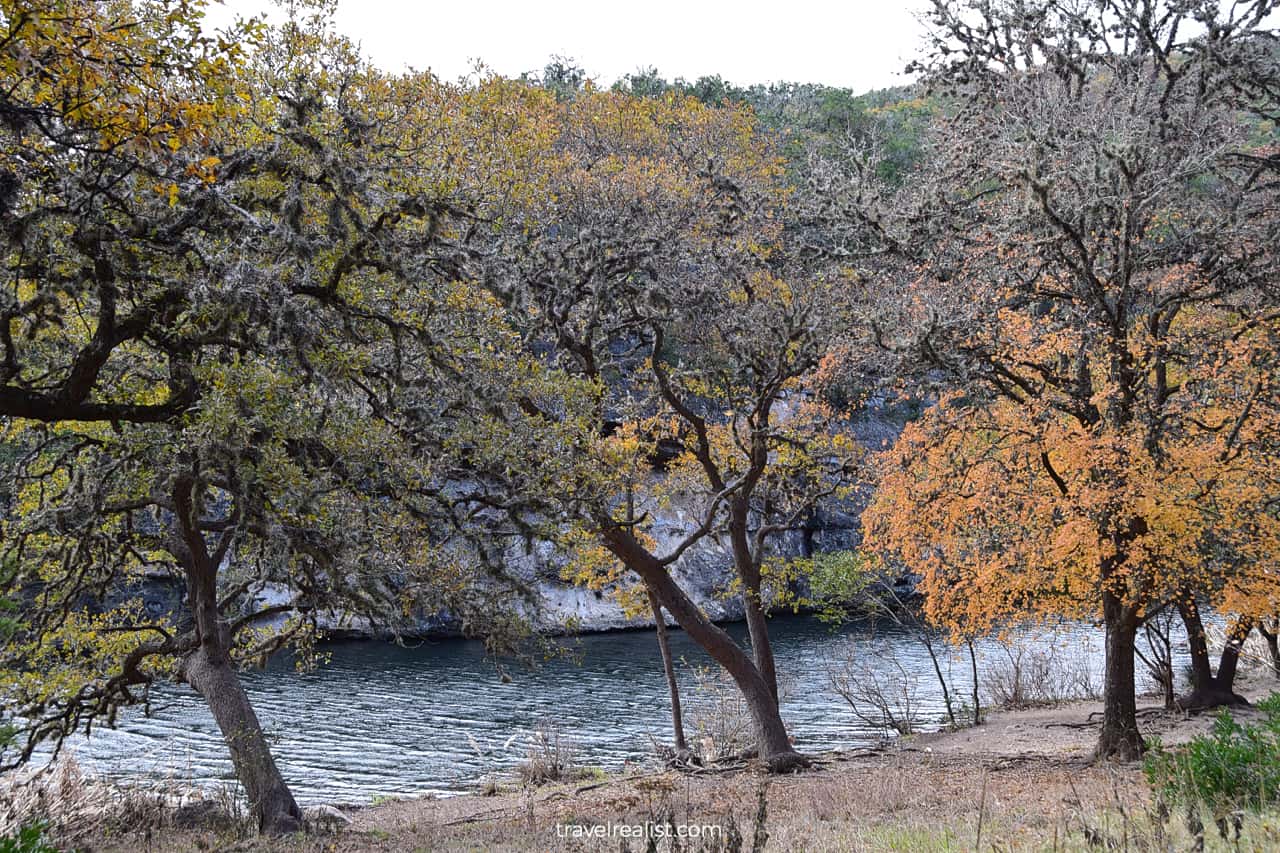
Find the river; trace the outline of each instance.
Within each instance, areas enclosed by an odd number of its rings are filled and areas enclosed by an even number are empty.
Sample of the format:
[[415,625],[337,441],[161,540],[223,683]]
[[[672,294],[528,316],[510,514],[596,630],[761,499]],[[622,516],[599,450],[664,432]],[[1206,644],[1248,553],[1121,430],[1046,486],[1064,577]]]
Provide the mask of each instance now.
[[[326,645],[331,660],[312,672],[297,672],[286,658],[244,675],[246,688],[271,739],[281,769],[301,802],[367,803],[378,798],[456,792],[476,787],[486,776],[507,771],[524,758],[533,729],[548,720],[574,745],[577,762],[610,770],[652,756],[651,736],[670,741],[669,700],[652,631],[588,635],[568,641],[572,653],[529,668],[488,658],[480,642],[449,640],[402,647],[370,641]],[[887,733],[861,720],[832,687],[829,675],[851,653],[874,664],[889,685],[913,684],[924,728],[937,728],[945,721],[941,695],[924,647],[909,634],[857,624],[835,629],[808,618],[788,617],[771,622],[779,673],[784,673],[783,715],[801,751],[868,746]],[[85,769],[115,778],[172,778],[176,784],[230,784],[232,767],[208,709],[193,692],[177,685],[155,689],[151,716],[136,710],[122,712],[117,729],[102,729],[69,745]],[[1102,636],[1093,628],[1068,626],[1022,639],[1022,649],[1055,647],[1078,674],[1101,674]],[[670,633],[691,715],[714,691],[696,690],[696,669],[709,661],[682,632]],[[968,655],[943,656],[961,700],[969,694]],[[1005,660],[1006,651],[990,640],[979,647],[982,661]],[[727,630],[741,638],[746,627],[732,624]]]

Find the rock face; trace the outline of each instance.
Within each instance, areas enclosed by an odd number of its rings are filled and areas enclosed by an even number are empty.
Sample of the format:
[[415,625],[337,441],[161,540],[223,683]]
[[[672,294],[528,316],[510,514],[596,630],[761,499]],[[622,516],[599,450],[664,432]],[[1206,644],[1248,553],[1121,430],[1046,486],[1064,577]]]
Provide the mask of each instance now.
[[[536,603],[521,606],[524,615],[540,630],[549,633],[580,632],[588,633],[651,627],[654,619],[647,611],[629,617],[609,591],[594,590],[565,581],[561,576],[562,557],[549,542],[537,542],[530,550],[518,543],[509,547],[504,563],[508,570],[536,594]],[[723,595],[733,579],[732,557],[724,544],[715,537],[708,537],[687,550],[671,572],[695,603],[715,621],[737,621],[744,618],[740,597]],[[857,508],[832,509],[817,513],[808,528],[778,536],[772,542],[772,552],[782,556],[806,556],[814,552],[846,549],[858,544]],[[417,614],[403,635],[414,638],[461,637],[462,623],[448,612]],[[685,510],[676,508],[651,514],[657,519],[653,530],[660,554],[672,550],[693,523]],[[381,638],[383,633],[363,620],[335,613],[319,615],[319,622],[328,637],[335,639]],[[283,587],[265,589],[258,594],[257,608],[289,602],[289,591]]]
[[[647,610],[636,616],[628,616],[609,592],[589,589],[560,580],[556,556],[549,546],[532,554],[513,554],[509,565],[515,567],[521,578],[533,582],[541,601],[528,613],[542,629],[553,631],[570,624],[577,630],[591,632],[647,627],[653,626],[652,616]],[[744,618],[740,596],[723,594],[733,580],[732,557],[725,544],[715,537],[708,537],[686,551],[671,571],[675,579],[699,607],[715,621],[736,621]],[[772,544],[774,552],[782,556],[808,556],[815,540],[821,539],[825,550],[850,547],[857,542],[856,514],[821,518],[821,523],[852,519],[853,526],[842,529],[824,526],[820,531],[797,531],[776,537]],[[685,511],[675,508],[665,513],[651,512],[657,522],[652,531],[658,543],[657,553],[666,553],[673,549],[693,523]]]
[[[562,557],[549,542],[536,542],[532,548],[513,543],[504,562],[510,571],[536,593],[537,603],[523,607],[524,613],[539,629],[549,632],[595,632],[652,627],[652,615],[646,612],[629,618],[611,594],[575,585],[561,578]],[[697,605],[716,621],[736,621],[744,618],[740,597],[723,595],[732,580],[732,558],[725,544],[712,535],[688,549],[673,568],[673,575]],[[769,547],[778,556],[793,557],[851,549],[860,543],[860,513],[865,500],[819,506],[803,529],[773,537]],[[901,415],[876,406],[850,426],[856,440],[872,451],[891,444],[903,427]],[[695,507],[673,506],[667,509],[647,508],[655,523],[653,529],[660,553],[669,553],[694,524]],[[461,620],[446,612],[417,614],[405,635],[416,638],[461,636]],[[319,622],[326,635],[335,639],[378,638],[384,634],[363,620],[333,613],[320,615]],[[180,582],[157,576],[144,584],[140,592],[149,611],[171,611],[184,594]],[[288,603],[289,591],[282,587],[260,590],[257,601],[258,608]]]
[[[531,613],[542,628],[553,630],[571,620],[578,631],[592,632],[649,627],[654,623],[649,613],[629,618],[610,595],[567,583],[560,579],[555,553],[548,544],[529,554],[513,549],[508,565],[515,567],[522,579],[533,582],[541,598],[541,606]],[[725,545],[714,537],[708,537],[689,549],[674,567],[673,576],[705,612],[715,621],[737,621],[744,618],[740,597],[722,595],[732,580],[732,558]],[[860,517],[866,495],[850,503],[832,503],[819,506],[803,529],[775,537],[769,544],[775,555],[793,557],[852,549],[861,542]],[[848,426],[858,443],[872,451],[890,446],[897,438],[909,413],[878,399],[870,402],[862,415]],[[669,552],[693,524],[689,509],[674,506],[666,511],[647,508],[655,520],[654,531],[659,553]]]
[[[628,616],[610,592],[594,590],[568,582],[561,577],[562,557],[550,543],[538,542],[530,549],[513,543],[504,562],[508,570],[536,594],[536,603],[522,606],[525,615],[543,632],[596,632],[651,627],[654,621],[647,610],[636,616]],[[710,535],[686,551],[671,572],[697,605],[716,621],[737,621],[744,618],[740,597],[723,595],[733,579],[732,555],[718,538]],[[771,543],[772,552],[780,556],[794,557],[852,548],[859,542],[858,507],[822,507],[803,529],[776,536]],[[163,575],[154,575],[117,593],[121,600],[140,596],[149,615],[158,616],[178,609],[185,593],[181,580]],[[360,618],[330,613],[317,616],[320,626],[331,639],[371,639],[384,637],[386,633]],[[693,524],[687,511],[676,507],[664,512],[652,512],[659,554],[670,551]],[[447,612],[417,614],[403,635],[414,638],[461,637],[462,622]],[[255,609],[288,603],[292,595],[286,587],[267,587],[258,592]]]

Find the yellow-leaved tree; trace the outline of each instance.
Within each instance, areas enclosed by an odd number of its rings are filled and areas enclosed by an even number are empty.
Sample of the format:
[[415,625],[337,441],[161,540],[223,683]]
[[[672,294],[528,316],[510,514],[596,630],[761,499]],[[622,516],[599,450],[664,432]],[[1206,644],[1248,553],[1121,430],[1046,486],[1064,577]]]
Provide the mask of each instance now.
[[[5,767],[27,760],[41,741],[61,739],[144,699],[155,681],[174,678],[199,692],[213,712],[260,829],[274,834],[299,829],[302,817],[236,672],[290,643],[308,649],[322,616],[365,619],[393,633],[416,608],[447,609],[469,624],[501,610],[509,592],[470,583],[475,560],[445,484],[470,435],[441,436],[442,419],[415,422],[433,437],[430,454],[391,415],[391,403],[437,413],[486,390],[481,375],[511,394],[540,395],[543,374],[490,296],[458,282],[475,228],[530,194],[510,161],[539,140],[539,124],[504,113],[490,88],[468,92],[425,75],[386,76],[328,29],[325,9],[271,29],[247,22],[218,37],[200,34],[201,2],[13,1],[0,14],[0,426],[5,446],[2,595],[17,607],[5,630],[0,682],[4,721],[15,727],[2,755]],[[146,576],[170,578],[183,592],[174,612],[143,608],[135,584]]]
[[[633,578],[637,595],[649,595],[733,677],[748,703],[762,760],[778,771],[801,763],[779,713],[777,679],[766,623],[775,543],[780,534],[798,527],[817,500],[844,491],[860,453],[852,441],[828,429],[831,414],[806,401],[807,377],[824,353],[838,316],[841,285],[814,274],[800,262],[786,236],[788,187],[780,160],[746,109],[714,108],[676,95],[648,100],[587,88],[559,99],[531,85],[505,96],[544,117],[553,130],[542,152],[531,150],[523,174],[539,192],[513,204],[475,237],[475,281],[503,302],[530,355],[556,371],[560,388],[590,389],[593,401],[587,410],[553,393],[519,396],[500,389],[448,414],[459,423],[470,467],[456,471],[477,514],[503,511],[545,538],[561,540],[578,557],[571,574],[588,584]],[[725,592],[741,597],[752,646],[745,650],[698,607],[680,575],[682,560],[696,544],[722,536],[734,585]]]

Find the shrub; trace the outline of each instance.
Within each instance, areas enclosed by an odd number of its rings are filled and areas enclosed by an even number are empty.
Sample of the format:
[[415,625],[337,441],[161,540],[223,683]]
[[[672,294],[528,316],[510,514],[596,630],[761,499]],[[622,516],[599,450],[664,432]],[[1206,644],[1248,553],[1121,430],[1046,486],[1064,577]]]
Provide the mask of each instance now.
[[905,736],[917,732],[921,722],[920,678],[903,665],[893,647],[872,653],[864,652],[859,654],[851,642],[842,661],[828,669],[828,680],[838,695],[846,701],[856,718],[871,727]]
[[691,744],[702,762],[712,763],[734,757],[751,748],[754,742],[754,732],[751,717],[744,698],[727,672],[719,668],[703,667],[693,668],[694,686],[687,694],[686,717],[692,728]]
[[1074,700],[1097,698],[1099,690],[1096,677],[1086,656],[1070,649],[1062,649],[1056,644],[1035,645],[1031,639],[1021,636],[997,642],[1002,654],[985,663],[982,684],[990,704],[1007,710],[1059,704]]
[[12,834],[0,836],[0,853],[58,853],[58,849],[46,841],[47,823],[37,821],[25,825]]
[[1257,705],[1262,716],[1257,723],[1241,724],[1225,709],[1218,714],[1211,732],[1195,737],[1182,748],[1168,749],[1155,742],[1145,759],[1144,771],[1156,795],[1169,805],[1181,805],[1187,808],[1189,823],[1199,823],[1194,812],[1202,806],[1209,811],[1222,829],[1224,816],[1243,811],[1258,811],[1280,802],[1280,694],[1274,694]]
[[576,749],[572,741],[562,733],[558,725],[545,719],[537,724],[529,739],[526,760],[518,766],[517,770],[522,783],[536,785],[576,778]]

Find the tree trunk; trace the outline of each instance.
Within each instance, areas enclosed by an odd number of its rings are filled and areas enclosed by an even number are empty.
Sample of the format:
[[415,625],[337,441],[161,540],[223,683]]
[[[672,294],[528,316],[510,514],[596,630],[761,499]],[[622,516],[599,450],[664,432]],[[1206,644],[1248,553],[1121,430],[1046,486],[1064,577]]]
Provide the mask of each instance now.
[[261,833],[277,835],[300,831],[303,827],[301,812],[275,763],[258,719],[225,650],[203,645],[183,662],[183,675],[186,681],[203,696],[210,708],[228,747],[237,778],[243,787]]
[[1235,619],[1228,630],[1228,638],[1221,657],[1217,675],[1213,674],[1203,623],[1195,599],[1188,594],[1178,605],[1187,635],[1192,664],[1191,691],[1186,695],[1178,698],[1176,705],[1184,711],[1204,710],[1227,705],[1248,704],[1247,700],[1233,691],[1234,679],[1237,669],[1239,652],[1252,626],[1251,620]]
[[953,729],[958,727],[958,722],[955,714],[949,685],[942,670],[932,641],[928,633],[928,628],[923,625],[917,625],[916,630],[920,631],[919,636],[929,655],[940,686],[949,723]]
[[968,638],[966,642],[968,649],[971,666],[973,714],[973,726],[982,725],[982,716],[978,668],[973,640]]
[[1265,620],[1259,622],[1258,628],[1259,632],[1264,638],[1268,647],[1272,671],[1275,678],[1280,679],[1280,618],[1270,623],[1276,626],[1274,631],[1269,628]]
[[739,497],[732,500],[730,506],[729,532],[736,570],[743,585],[742,601],[756,667],[768,685],[776,703],[778,699],[778,689],[775,662],[767,626],[762,595],[762,579],[760,567],[752,550],[748,535],[749,505],[745,499]]
[[1191,660],[1191,691],[1196,692],[1209,689],[1213,678],[1206,637],[1197,604],[1190,592],[1183,592],[1178,601],[1178,610],[1183,622],[1187,638],[1189,653]]
[[237,777],[244,789],[261,833],[277,835],[292,833],[304,829],[301,812],[275,763],[260,724],[232,664],[230,653],[233,638],[229,625],[219,612],[217,593],[217,565],[194,521],[199,516],[192,497],[196,486],[191,477],[179,477],[174,489],[175,511],[175,554],[179,555],[186,569],[189,606],[194,618],[198,647],[182,661],[180,674],[207,702],[228,747]]
[[626,531],[617,528],[604,531],[603,537],[607,548],[650,586],[659,601],[688,635],[731,675],[746,703],[755,729],[759,756],[772,772],[784,772],[809,763],[808,759],[796,752],[791,744],[773,691],[761,675],[754,662],[727,633],[711,622],[674,581],[663,565]]
[[1161,688],[1164,708],[1168,710],[1176,710],[1175,677],[1172,654],[1171,626],[1164,607],[1155,613],[1149,613],[1143,626],[1149,656],[1143,652],[1140,646],[1135,649],[1136,653]]
[[745,590],[743,596],[745,613],[751,645],[756,667],[769,688],[776,705],[779,695],[775,661],[765,615],[760,603],[760,585],[758,574],[753,589]]
[[1139,758],[1145,746],[1136,721],[1135,656],[1138,619],[1135,610],[1110,592],[1103,591],[1103,612],[1106,631],[1106,650],[1103,722],[1095,752],[1095,758],[1129,761]]
[[1238,670],[1239,656],[1254,624],[1253,620],[1248,617],[1238,617],[1233,619],[1228,628],[1226,642],[1220,660],[1216,679],[1220,688],[1231,692],[1234,685],[1234,679]]
[[673,663],[665,621],[660,603],[651,585],[646,584],[650,604],[654,618],[657,638],[670,695],[674,744],[677,753],[687,753],[688,749],[683,728],[681,701],[679,687]]
[[1167,667],[1160,678],[1160,683],[1162,694],[1162,702],[1164,710],[1175,710],[1177,707],[1177,699],[1175,690],[1174,677],[1171,667]]

